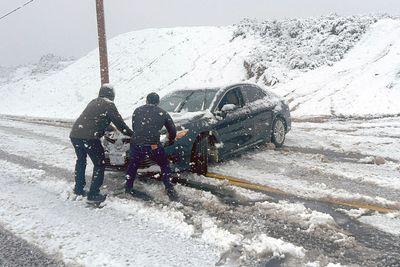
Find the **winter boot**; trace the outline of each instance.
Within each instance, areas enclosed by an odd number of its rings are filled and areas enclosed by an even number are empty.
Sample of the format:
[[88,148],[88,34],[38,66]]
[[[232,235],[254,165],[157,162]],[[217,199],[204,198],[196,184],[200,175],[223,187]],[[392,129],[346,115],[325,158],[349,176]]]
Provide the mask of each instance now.
[[173,187],[166,189],[167,196],[168,196],[171,201],[177,201],[178,199],[178,195]]
[[87,200],[91,202],[101,202],[105,201],[106,197],[106,195],[103,195],[99,193],[99,194],[92,195],[88,195]]
[[86,197],[87,195],[87,191],[83,190],[76,190],[74,189],[73,193],[77,196],[79,196]]

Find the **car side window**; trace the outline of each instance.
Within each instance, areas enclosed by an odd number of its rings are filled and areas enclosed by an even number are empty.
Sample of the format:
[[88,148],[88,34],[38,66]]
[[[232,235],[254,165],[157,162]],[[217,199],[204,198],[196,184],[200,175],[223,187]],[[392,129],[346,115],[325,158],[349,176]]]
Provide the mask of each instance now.
[[261,89],[254,86],[249,85],[251,86],[245,85],[247,86],[243,86],[242,91],[244,98],[248,104],[256,101],[265,97],[266,95]]
[[224,105],[229,104],[233,104],[238,107],[243,107],[244,103],[243,102],[243,98],[239,88],[235,88],[228,91],[221,100],[218,106],[218,110],[221,110]]

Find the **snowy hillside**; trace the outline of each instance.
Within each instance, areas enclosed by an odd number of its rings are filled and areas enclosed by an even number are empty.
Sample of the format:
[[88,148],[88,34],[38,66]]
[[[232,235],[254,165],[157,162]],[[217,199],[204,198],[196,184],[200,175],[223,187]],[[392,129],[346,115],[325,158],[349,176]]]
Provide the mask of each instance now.
[[291,101],[291,107],[296,115],[368,116],[396,115],[400,114],[400,63],[400,21],[382,20],[371,26],[369,30],[357,44],[343,59],[331,67],[325,66],[305,74],[279,87],[279,91]]
[[[52,54],[48,54],[41,57],[39,61],[35,64],[28,64],[23,66],[15,67],[6,67],[0,66],[0,86],[7,86],[20,87],[24,83],[29,87],[29,80],[39,81],[48,77],[62,70],[72,63],[73,59],[69,59],[63,58]],[[22,84],[18,84],[20,81]]]
[[[329,16],[319,18],[258,22],[246,20],[237,25],[225,27],[202,27],[143,30],[124,34],[109,40],[110,79],[116,90],[116,104],[124,116],[129,116],[133,109],[148,92],[156,91],[163,95],[176,88],[224,85],[230,83],[248,80],[264,85],[288,99],[294,116],[346,115],[359,116],[370,115],[374,116],[400,114],[400,105],[394,104],[400,100],[399,69],[400,40],[395,39],[400,35],[400,20],[371,16],[348,17]],[[11,79],[0,83],[0,89],[3,97],[0,101],[0,114],[7,114],[75,119],[90,99],[96,97],[99,88],[98,53],[96,48],[86,56],[60,71],[39,79],[29,76],[19,70],[19,79]],[[376,105],[371,105],[372,99]]]

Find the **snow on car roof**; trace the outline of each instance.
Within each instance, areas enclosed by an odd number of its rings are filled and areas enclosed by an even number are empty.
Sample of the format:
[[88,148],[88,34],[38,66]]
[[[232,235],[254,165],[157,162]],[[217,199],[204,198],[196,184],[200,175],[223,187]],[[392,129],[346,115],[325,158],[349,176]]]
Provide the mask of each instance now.
[[237,86],[246,85],[256,86],[256,87],[260,88],[265,91],[269,91],[263,87],[255,83],[249,82],[237,82],[239,83],[222,84],[224,85],[214,86],[196,87],[195,86],[180,88],[170,91],[170,93],[174,92],[183,91],[189,91],[208,90],[217,90],[224,89]]
[[218,90],[222,87],[202,87],[198,88],[192,87],[190,88],[181,88],[173,90],[167,94],[170,94],[176,92],[198,91],[214,90]]

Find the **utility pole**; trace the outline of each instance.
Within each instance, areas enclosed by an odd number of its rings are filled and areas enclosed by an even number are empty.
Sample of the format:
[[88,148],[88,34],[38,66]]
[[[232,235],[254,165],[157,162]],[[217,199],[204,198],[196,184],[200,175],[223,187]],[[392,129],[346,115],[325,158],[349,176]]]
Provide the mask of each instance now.
[[105,27],[105,22],[104,9],[103,0],[96,0],[97,25],[98,29],[99,54],[100,58],[100,67],[101,81],[101,85],[106,84],[104,83],[109,83],[109,75],[108,62],[107,47],[107,43]]

